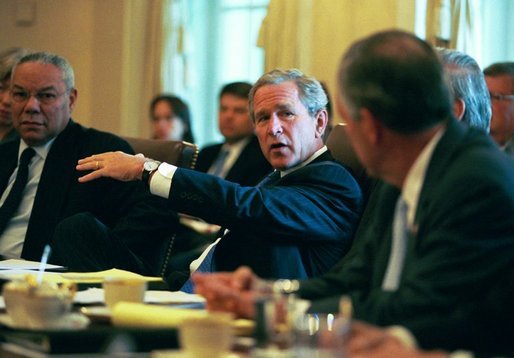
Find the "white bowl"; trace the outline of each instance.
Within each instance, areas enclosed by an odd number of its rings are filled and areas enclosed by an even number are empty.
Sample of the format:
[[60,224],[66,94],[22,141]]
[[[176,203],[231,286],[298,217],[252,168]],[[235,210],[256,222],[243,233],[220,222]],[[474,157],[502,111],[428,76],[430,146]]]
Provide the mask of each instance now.
[[29,280],[24,281],[12,281],[4,285],[3,291],[3,295],[7,312],[12,322],[15,327],[37,329],[54,328],[59,326],[61,321],[71,310],[75,290],[68,287],[60,287],[46,283],[39,285],[35,285]]

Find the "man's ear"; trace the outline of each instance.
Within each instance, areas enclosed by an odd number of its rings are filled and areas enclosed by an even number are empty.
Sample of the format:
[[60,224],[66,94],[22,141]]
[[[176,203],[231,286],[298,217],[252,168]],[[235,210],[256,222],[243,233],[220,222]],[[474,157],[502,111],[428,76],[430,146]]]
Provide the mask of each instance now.
[[465,103],[462,99],[458,98],[454,100],[453,107],[453,112],[455,117],[459,120],[460,120],[463,118],[465,111],[466,107]]
[[70,113],[72,112],[75,106],[76,101],[78,96],[78,93],[76,89],[74,88],[73,87],[70,91],[69,98],[69,103]]
[[359,120],[361,123],[361,128],[363,129],[363,133],[366,137],[369,143],[375,145],[380,144],[383,139],[383,132],[384,128],[382,124],[367,108],[362,108],[358,111],[360,116]]
[[315,137],[320,139],[323,135],[325,131],[328,121],[328,114],[326,110],[322,109],[316,113],[315,120],[316,129],[315,133]]

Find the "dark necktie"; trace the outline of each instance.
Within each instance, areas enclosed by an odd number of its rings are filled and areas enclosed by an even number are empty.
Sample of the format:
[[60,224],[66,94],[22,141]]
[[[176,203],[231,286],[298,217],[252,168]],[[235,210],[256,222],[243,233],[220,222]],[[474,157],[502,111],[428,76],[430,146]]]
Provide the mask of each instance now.
[[0,209],[0,235],[2,235],[12,217],[19,207],[28,178],[28,166],[35,153],[34,149],[29,147],[24,150],[20,158],[17,175],[14,183],[4,203]]
[[213,165],[212,175],[219,177],[223,171],[224,166],[229,153],[229,149],[222,149],[220,152]]
[[[204,259],[200,264],[195,272],[214,272],[213,265],[213,260],[214,252],[216,248],[216,245],[213,245],[208,252]],[[262,181],[257,184],[257,187],[264,186],[272,185],[280,179],[280,171],[274,171],[269,175],[265,177]],[[188,293],[193,293],[194,289],[194,284],[190,277],[179,290]]]

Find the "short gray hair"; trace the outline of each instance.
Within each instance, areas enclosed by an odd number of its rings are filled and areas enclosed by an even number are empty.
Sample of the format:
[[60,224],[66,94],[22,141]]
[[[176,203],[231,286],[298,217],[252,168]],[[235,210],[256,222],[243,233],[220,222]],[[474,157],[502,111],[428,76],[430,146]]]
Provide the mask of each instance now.
[[249,96],[249,103],[250,115],[253,121],[255,121],[253,104],[254,106],[254,98],[255,94],[259,88],[268,85],[275,85],[290,81],[294,82],[297,86],[299,91],[299,99],[313,118],[319,110],[325,109],[328,102],[328,98],[320,82],[313,77],[305,75],[299,69],[290,69],[286,70],[280,69],[275,69],[260,77],[251,89]]
[[[19,61],[16,66],[25,63],[34,62],[53,65],[61,70],[63,76],[63,80],[65,84],[66,90],[69,91],[74,88],[74,72],[72,67],[70,63],[63,57],[56,54],[51,53],[47,52],[35,52],[22,57]],[[15,69],[14,67],[13,72],[14,74]]]
[[464,53],[454,50],[439,48],[437,50],[443,62],[445,73],[445,77],[452,99],[461,99],[465,104],[465,110],[462,121],[472,127],[484,130],[488,133],[492,114],[490,96],[484,76],[477,62],[470,56]]

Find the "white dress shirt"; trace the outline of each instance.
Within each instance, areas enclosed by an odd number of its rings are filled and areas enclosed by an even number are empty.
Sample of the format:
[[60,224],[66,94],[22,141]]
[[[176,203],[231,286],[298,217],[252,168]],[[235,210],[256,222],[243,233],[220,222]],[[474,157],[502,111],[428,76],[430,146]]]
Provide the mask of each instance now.
[[408,207],[407,216],[407,221],[408,227],[412,230],[416,211],[422,186],[424,182],[427,168],[436,146],[443,134],[445,130],[444,128],[439,130],[424,148],[414,163],[409,170],[405,179],[401,194]]
[[[54,139],[42,146],[33,147],[36,153],[29,164],[29,171],[27,183],[22,200],[18,209],[0,238],[0,255],[9,258],[20,258],[31,213],[40,179],[47,156]],[[3,204],[11,190],[17,174],[18,168],[16,168],[9,179],[8,184],[0,200],[0,206]],[[18,155],[18,162],[22,152],[29,146],[22,140],[21,140]]]

